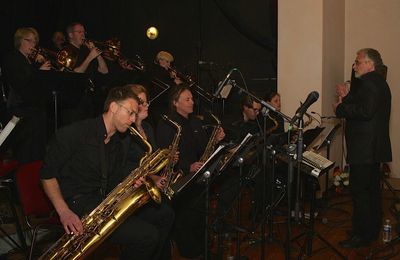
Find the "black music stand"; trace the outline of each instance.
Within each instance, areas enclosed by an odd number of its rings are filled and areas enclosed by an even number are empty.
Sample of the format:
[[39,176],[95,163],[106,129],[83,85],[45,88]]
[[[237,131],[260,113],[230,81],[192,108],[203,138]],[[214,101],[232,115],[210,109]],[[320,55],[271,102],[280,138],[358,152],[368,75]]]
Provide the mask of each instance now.
[[[316,151],[320,151],[322,148],[327,147],[326,157],[329,161],[330,157],[330,146],[333,139],[337,131],[341,126],[341,124],[339,123],[332,128],[320,144],[316,147]],[[327,173],[325,177],[325,194],[327,194],[328,188],[329,177],[329,173]]]
[[[241,216],[241,208],[240,204],[241,198],[241,188],[243,184],[243,165],[245,156],[249,151],[246,149],[255,137],[252,134],[248,133],[241,142],[235,147],[229,150],[228,157],[223,158],[225,159],[224,164],[220,165],[218,171],[220,175],[229,166],[239,167],[239,182],[237,194],[233,201],[237,200],[237,204],[236,227],[236,251],[235,258],[236,260],[243,259],[248,259],[247,257],[241,256],[240,249],[240,232],[244,230],[243,228],[240,228]],[[221,239],[219,237],[219,245]]]
[[[209,210],[210,206],[209,199],[209,193],[210,181],[213,176],[215,171],[222,156],[224,155],[225,147],[224,145],[220,145],[201,167],[192,177],[190,181],[185,184],[191,183],[194,180],[198,182],[203,182],[205,185],[205,227],[206,225],[205,234],[205,248],[204,259],[206,260],[208,259],[209,245],[208,225],[209,221]],[[179,192],[188,185],[184,185],[176,192]]]
[[69,108],[78,106],[80,100],[83,95],[88,88],[89,83],[93,84],[89,78],[89,74],[85,73],[79,73],[56,71],[44,71],[40,70],[37,74],[41,84],[40,93],[45,96],[46,100],[50,101],[54,113],[53,117],[54,121],[54,132],[57,131],[59,119],[58,114],[60,108]]
[[[306,231],[291,239],[288,243],[296,240],[303,236],[306,236],[306,238],[298,256],[298,259],[301,259],[304,252],[306,252],[307,256],[311,256],[312,252],[312,246],[313,238],[316,237],[320,239],[324,244],[336,253],[336,255],[342,259],[348,259],[344,255],[339,252],[335,247],[318,233],[315,231],[314,226],[315,206],[316,198],[315,194],[318,189],[318,180],[312,173],[313,167],[306,164],[302,164],[300,171],[307,173],[307,180],[310,184],[311,188],[310,209],[309,218],[309,222]],[[319,174],[325,174],[334,166],[333,162],[330,166],[322,170]],[[290,252],[288,256],[287,254],[287,259],[291,258],[290,257]],[[289,164],[291,160],[290,159]],[[290,190],[290,188],[287,189]],[[289,197],[289,191],[288,194]]]

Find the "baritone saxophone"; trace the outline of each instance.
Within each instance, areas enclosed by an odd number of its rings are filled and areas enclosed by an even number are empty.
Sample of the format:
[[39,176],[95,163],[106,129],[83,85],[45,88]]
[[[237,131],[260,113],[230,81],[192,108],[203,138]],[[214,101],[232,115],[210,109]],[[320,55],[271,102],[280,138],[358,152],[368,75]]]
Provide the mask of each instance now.
[[[161,202],[161,196],[160,192],[151,179],[146,177],[156,173],[163,169],[168,162],[169,149],[164,149],[153,152],[150,144],[140,135],[136,129],[130,126],[129,130],[132,135],[137,135],[148,148],[146,155],[141,159],[139,167],[132,171],[121,183],[117,185],[97,207],[92,212],[81,219],[84,230],[82,235],[65,234],[46,252],[39,258],[43,260],[52,259],[82,259],[89,255],[95,249],[129,216],[152,198],[157,202]],[[141,177],[145,178],[144,184],[137,188],[134,187],[134,183]]]

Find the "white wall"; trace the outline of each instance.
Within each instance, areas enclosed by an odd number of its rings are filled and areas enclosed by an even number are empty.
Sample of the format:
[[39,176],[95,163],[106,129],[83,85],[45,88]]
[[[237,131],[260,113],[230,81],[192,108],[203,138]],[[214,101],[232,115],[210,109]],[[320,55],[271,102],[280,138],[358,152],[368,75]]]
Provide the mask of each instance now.
[[[397,159],[400,154],[400,136],[395,133],[400,126],[400,118],[397,114],[400,109],[400,103],[397,97],[400,95],[400,65],[398,48],[400,48],[400,0],[296,0],[279,0],[278,12],[278,89],[282,96],[282,111],[291,117],[299,105],[299,101],[304,101],[308,93],[316,89],[320,94],[320,99],[310,107],[309,111],[314,111],[324,115],[332,115],[332,104],[335,100],[335,85],[350,78],[351,66],[354,60],[356,50],[370,46],[379,50],[388,69],[388,82],[391,87],[392,95],[392,113],[390,126],[393,155],[392,171],[393,176],[400,177],[400,164]],[[333,160],[340,163],[342,151],[342,139],[339,135],[334,141],[331,152]],[[338,123],[334,121],[324,123],[331,124]]]
[[387,81],[391,89],[392,95],[392,105],[390,125],[390,133],[392,145],[393,161],[391,166],[392,170],[392,176],[400,179],[400,162],[398,158],[400,157],[400,136],[398,133],[400,126],[400,118],[399,114],[400,108],[400,50],[400,0],[352,0],[345,3],[345,18],[346,22],[345,31],[345,63],[347,66],[344,71],[346,79],[350,78],[350,67],[354,60],[356,51],[362,48],[367,47],[375,48],[380,52],[384,62],[388,67]]

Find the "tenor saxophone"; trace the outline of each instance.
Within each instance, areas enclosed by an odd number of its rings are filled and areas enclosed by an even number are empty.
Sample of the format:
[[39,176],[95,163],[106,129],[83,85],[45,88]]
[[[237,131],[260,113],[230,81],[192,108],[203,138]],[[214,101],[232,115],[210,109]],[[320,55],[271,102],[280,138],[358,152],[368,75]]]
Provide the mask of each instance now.
[[[131,126],[129,129],[132,135],[137,135],[148,148],[146,155],[140,161],[139,167],[134,170],[119,184],[110,192],[107,196],[90,214],[85,216],[81,219],[84,230],[84,234],[80,235],[69,234],[65,234],[47,251],[39,258],[43,260],[58,259],[83,259],[96,249],[126,218],[152,198],[157,202],[161,202],[161,197],[160,192],[151,179],[145,177],[150,175],[159,172],[168,162],[169,149],[164,149],[153,152],[150,144]],[[141,177],[145,178],[144,184],[137,188],[134,187],[134,183]]]
[[204,152],[199,160],[199,162],[206,162],[207,160],[212,154],[215,150],[216,144],[218,143],[217,136],[219,130],[221,126],[221,122],[216,116],[211,113],[210,114],[216,122],[217,123],[214,127],[214,129],[211,135]]

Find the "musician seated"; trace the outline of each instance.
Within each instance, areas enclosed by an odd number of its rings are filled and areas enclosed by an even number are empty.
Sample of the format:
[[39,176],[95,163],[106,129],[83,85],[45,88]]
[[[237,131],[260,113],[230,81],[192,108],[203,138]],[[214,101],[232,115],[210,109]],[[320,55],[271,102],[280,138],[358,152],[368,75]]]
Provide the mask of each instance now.
[[247,134],[247,133],[254,134],[260,133],[261,129],[261,125],[259,124],[257,116],[259,115],[261,108],[261,104],[254,100],[249,96],[246,95],[241,98],[240,105],[241,112],[240,119],[235,121],[231,123],[226,123],[226,130],[227,136],[226,140],[232,141],[236,143],[240,142]]
[[[173,234],[181,256],[188,258],[197,258],[204,254],[204,234],[205,230],[204,219],[205,218],[204,211],[205,200],[203,184],[192,183],[182,191],[174,198],[173,205],[175,212],[176,219]],[[182,132],[179,144],[179,159],[176,165],[176,169],[181,169],[184,175],[192,174],[199,170],[203,163],[200,159],[206,148],[208,138],[202,126],[202,122],[196,117],[192,115],[194,104],[192,93],[187,86],[173,88],[170,102],[172,111],[169,116],[172,120],[178,123],[182,128]],[[176,129],[163,120],[158,123],[156,135],[157,141],[161,148],[167,147],[171,144],[176,133]],[[221,127],[215,137],[217,142],[221,141],[225,135]]]
[[[245,136],[249,133],[253,135],[256,135],[260,133],[260,126],[257,117],[261,109],[261,104],[256,101],[248,95],[242,97],[240,104],[241,110],[241,119],[234,122],[229,126],[227,128],[227,136],[226,141],[230,141],[236,143],[240,143]],[[223,226],[223,219],[226,215],[231,207],[233,202],[240,191],[240,181],[239,168],[237,167],[233,168],[231,167],[221,174],[216,183],[219,188],[219,194],[217,206],[217,218],[215,224],[218,232]],[[245,159],[243,171],[243,177],[248,175],[249,171],[253,169],[253,167],[249,165],[253,164],[253,166],[257,165],[258,158],[257,151],[257,146],[253,146],[253,148],[248,150],[244,156]]]
[[[126,133],[129,126],[134,123],[138,112],[139,101],[137,96],[127,87],[118,87],[111,90],[104,105],[105,112],[97,118],[80,121],[59,130],[47,153],[41,173],[42,183],[45,191],[55,208],[67,234],[71,233],[78,236],[88,231],[79,218],[89,213],[102,201],[111,190],[129,174],[127,156],[130,152],[131,143],[134,139]],[[119,225],[109,238],[110,241],[122,245],[121,259],[166,259],[161,256],[165,243],[169,243],[166,238],[173,221],[173,211],[164,204],[157,208],[150,204],[137,210],[121,223],[121,219],[117,221]],[[134,184],[137,189],[142,182],[138,178]],[[95,214],[100,214],[101,209]]]
[[174,58],[172,54],[166,51],[161,51],[157,53],[155,58],[154,63],[149,69],[146,81],[146,85],[149,86],[149,94],[152,101],[152,106],[150,110],[150,119],[153,123],[154,126],[159,122],[161,118],[160,116],[169,110],[169,97],[171,94],[173,88],[183,83],[181,79],[177,77],[176,73],[171,70],[171,65],[174,61]]
[[[280,115],[273,111],[269,111],[268,113],[267,120],[267,135],[279,134],[284,133],[284,120]],[[281,111],[281,98],[280,94],[274,91],[268,93],[265,97],[265,101],[272,106],[278,111]]]

